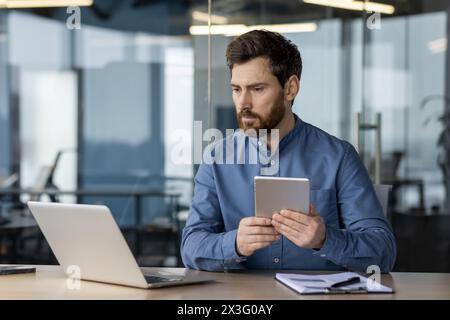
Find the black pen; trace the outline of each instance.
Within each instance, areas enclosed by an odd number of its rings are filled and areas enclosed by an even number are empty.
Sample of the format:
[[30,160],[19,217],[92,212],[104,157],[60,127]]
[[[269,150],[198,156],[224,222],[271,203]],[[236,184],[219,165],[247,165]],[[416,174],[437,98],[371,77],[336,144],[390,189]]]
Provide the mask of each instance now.
[[335,283],[330,286],[330,288],[335,288],[342,287],[344,286],[353,284],[361,282],[360,281],[360,277],[356,276],[351,278],[350,278],[340,282]]

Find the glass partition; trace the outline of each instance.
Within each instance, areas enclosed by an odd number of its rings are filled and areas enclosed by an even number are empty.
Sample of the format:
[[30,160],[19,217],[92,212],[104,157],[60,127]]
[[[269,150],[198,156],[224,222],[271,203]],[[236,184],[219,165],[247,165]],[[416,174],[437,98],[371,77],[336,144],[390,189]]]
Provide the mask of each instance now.
[[[301,52],[303,64],[300,92],[292,109],[304,120],[356,146],[374,182],[392,185],[389,216],[398,239],[399,257],[396,269],[409,271],[450,270],[447,266],[434,260],[450,261],[444,218],[450,216],[450,167],[447,135],[449,119],[447,30],[450,1],[402,0],[364,1],[366,7],[355,6],[354,1],[274,0],[118,1],[94,0],[93,5],[79,8],[79,26],[71,27],[73,12],[63,8],[0,9],[0,177],[16,173],[21,178],[17,187],[28,188],[55,187],[76,192],[56,199],[65,202],[102,203],[110,207],[117,222],[125,230],[135,227],[152,231],[169,226],[175,216],[181,226],[186,217],[193,193],[193,178],[198,167],[196,155],[209,141],[196,141],[195,134],[213,127],[223,132],[237,127],[225,51],[233,37],[249,30],[262,28],[278,31],[295,43]],[[147,197],[138,204],[131,194],[143,190],[181,193],[176,209],[166,197]],[[356,120],[359,113],[362,127],[373,127],[379,113],[381,120],[379,148],[376,129],[363,129],[357,134]],[[129,192],[123,196],[85,195],[89,190]],[[412,244],[430,263],[422,265],[411,258]],[[136,221],[136,209],[142,213],[140,222]],[[1,205],[11,200],[0,196]],[[435,248],[429,243],[440,243]],[[22,206],[27,197],[22,196]]]

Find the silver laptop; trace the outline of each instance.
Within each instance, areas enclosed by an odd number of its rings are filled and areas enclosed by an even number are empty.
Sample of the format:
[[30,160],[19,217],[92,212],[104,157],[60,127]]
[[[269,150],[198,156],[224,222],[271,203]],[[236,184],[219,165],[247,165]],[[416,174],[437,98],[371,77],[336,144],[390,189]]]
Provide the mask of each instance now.
[[58,261],[65,271],[70,270],[78,270],[80,279],[143,288],[155,288],[213,281],[213,278],[197,274],[193,270],[181,269],[180,273],[176,273],[177,268],[172,272],[163,272],[148,274],[140,269],[110,211],[106,206],[97,205],[66,204],[29,201],[27,204]]

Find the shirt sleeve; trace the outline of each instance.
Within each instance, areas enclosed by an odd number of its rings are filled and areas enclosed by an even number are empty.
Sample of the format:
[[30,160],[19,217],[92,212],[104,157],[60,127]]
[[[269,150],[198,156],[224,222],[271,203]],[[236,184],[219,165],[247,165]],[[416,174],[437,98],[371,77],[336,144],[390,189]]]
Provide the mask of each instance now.
[[374,265],[379,267],[381,272],[386,273],[390,271],[394,265],[396,254],[395,238],[389,223],[383,214],[383,210],[378,200],[368,173],[353,146],[348,144],[346,152],[336,178],[339,211],[342,228],[327,227],[325,243],[322,248],[314,253],[348,269],[361,272],[366,272],[368,267]]
[[206,164],[201,164],[194,180],[195,184],[194,195],[186,224],[182,234],[181,253],[183,262],[188,268],[212,271],[221,271],[229,269],[240,269],[244,268],[239,264],[247,258],[237,255],[235,244],[236,240],[237,230],[232,230],[224,233],[224,225],[211,166]]

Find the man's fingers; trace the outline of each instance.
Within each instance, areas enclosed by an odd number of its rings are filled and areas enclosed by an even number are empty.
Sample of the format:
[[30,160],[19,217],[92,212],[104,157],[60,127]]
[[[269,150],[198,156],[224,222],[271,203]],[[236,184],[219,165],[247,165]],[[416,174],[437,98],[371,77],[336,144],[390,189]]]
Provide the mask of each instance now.
[[274,218],[272,222],[272,224],[277,232],[278,232],[284,235],[287,233],[297,236],[299,234],[303,234],[307,232],[308,227],[293,220],[280,216],[280,218]]
[[315,207],[314,204],[310,204],[310,210],[309,214],[310,216],[314,216],[319,215],[318,212],[317,212]]
[[299,241],[303,241],[304,237],[305,237],[305,233],[296,231],[288,226],[281,224],[278,223],[275,227],[280,234],[284,236],[296,244],[299,245]]
[[280,211],[280,215],[281,215],[284,217],[288,218],[306,226],[308,226],[310,217],[307,214],[286,209],[284,209]]
[[302,232],[309,226],[302,223],[300,223],[297,221],[287,217],[280,214],[276,215],[275,215],[272,220],[272,224],[275,228],[275,226],[274,222],[276,222],[287,226],[292,229],[296,230],[298,232]]
[[253,226],[248,227],[247,232],[248,235],[278,235],[278,232],[274,229],[275,228],[271,225],[267,227]]
[[276,230],[282,234],[283,235],[290,238],[290,237],[294,237],[298,232],[298,231],[294,229],[289,226],[279,222],[275,221],[273,223]]
[[248,243],[269,242],[272,242],[280,239],[280,236],[278,235],[249,235],[246,240],[247,240]]
[[242,223],[247,226],[270,226],[271,224],[271,219],[259,217],[247,217],[242,220]]

